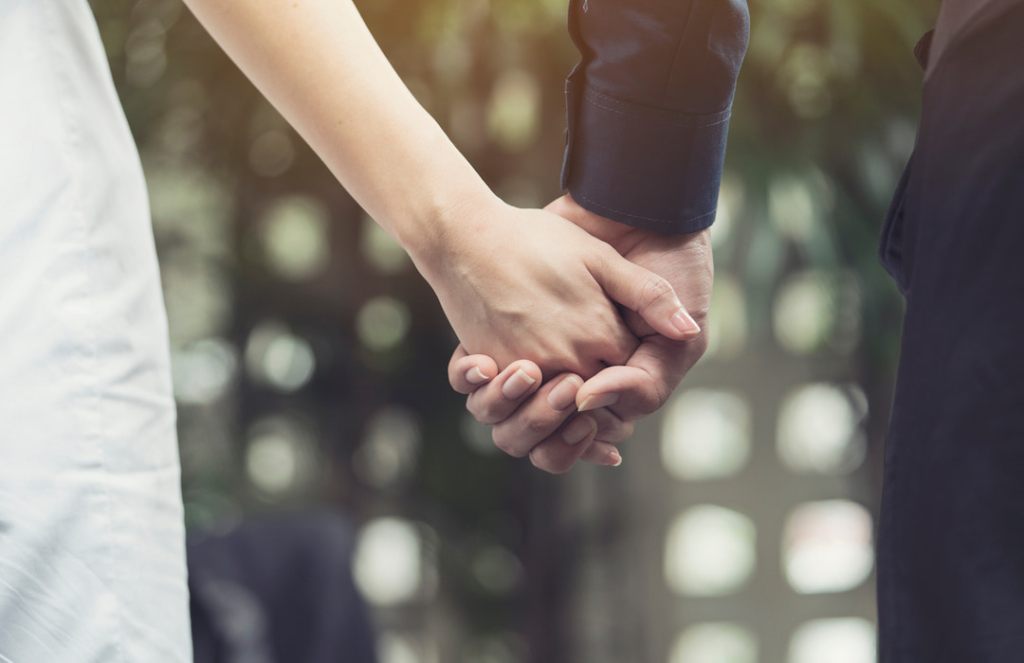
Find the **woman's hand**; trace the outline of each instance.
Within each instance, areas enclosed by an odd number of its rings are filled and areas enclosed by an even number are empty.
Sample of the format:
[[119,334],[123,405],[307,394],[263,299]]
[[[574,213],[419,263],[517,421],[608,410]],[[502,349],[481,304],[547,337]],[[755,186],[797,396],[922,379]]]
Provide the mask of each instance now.
[[[472,354],[458,347],[449,366],[449,379],[455,391],[468,395],[467,408],[478,421],[491,425],[495,445],[517,458],[528,454],[533,465],[552,473],[565,473],[580,459],[603,465],[617,466],[623,460],[616,447],[631,435],[635,420],[661,407],[688,371],[702,355],[708,343],[703,334],[681,343],[664,338],[634,314],[626,313],[625,322],[640,343],[635,353],[623,365],[608,367],[585,382],[576,375],[547,373],[548,382],[531,384],[529,389],[519,389],[513,376],[520,371],[531,377],[541,374],[539,368],[527,361],[516,361],[500,374],[491,358]],[[668,236],[631,228],[587,212],[566,195],[546,208],[613,246],[623,257],[667,278],[676,288],[689,310],[703,326],[706,322],[713,277],[713,261],[708,231],[688,235]]]
[[515,209],[492,196],[465,202],[446,213],[437,226],[439,233],[428,249],[412,257],[433,287],[466,352],[491,356],[502,369],[518,358],[530,359],[549,375],[566,371],[588,378],[607,366],[624,364],[637,348],[638,339],[626,326],[615,303],[637,313],[657,332],[672,340],[685,340],[701,333],[699,327],[686,312],[671,285],[665,279],[626,260],[610,246],[565,219],[546,211]]

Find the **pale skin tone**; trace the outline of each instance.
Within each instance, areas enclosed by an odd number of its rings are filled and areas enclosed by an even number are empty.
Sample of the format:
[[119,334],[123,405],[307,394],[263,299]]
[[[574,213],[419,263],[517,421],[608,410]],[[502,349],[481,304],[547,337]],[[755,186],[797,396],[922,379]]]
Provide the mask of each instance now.
[[[468,395],[467,408],[479,422],[492,425],[495,444],[512,456],[528,456],[533,464],[542,470],[559,474],[569,471],[579,459],[607,466],[621,465],[622,459],[617,446],[632,434],[634,421],[660,408],[708,347],[704,333],[686,341],[676,341],[660,336],[635,315],[626,315],[627,324],[640,341],[636,351],[623,366],[608,367],[586,382],[572,373],[556,375],[542,385],[542,372],[536,364],[522,359],[499,374],[494,360],[484,355],[471,355],[459,346],[449,364],[449,380],[456,391]],[[627,258],[665,277],[674,287],[701,327],[706,329],[713,277],[713,262],[709,231],[689,235],[666,236],[626,226],[587,211],[567,195],[547,207],[609,243]],[[515,370],[522,370],[537,379],[528,389],[510,395],[502,388]]]
[[[356,201],[406,249],[435,292],[460,341],[467,350],[488,356],[493,373],[522,357],[530,358],[529,371],[513,372],[516,382],[531,390],[539,386],[539,370],[554,376],[563,372],[594,378],[599,388],[607,366],[623,365],[643,352],[650,340],[637,338],[651,329],[673,343],[700,336],[699,326],[687,312],[669,281],[625,257],[596,233],[549,210],[522,210],[507,205],[496,197],[400,80],[349,0],[185,0],[189,7],[235,62],[315,150]],[[628,314],[625,320],[615,302],[644,321],[642,326]]]

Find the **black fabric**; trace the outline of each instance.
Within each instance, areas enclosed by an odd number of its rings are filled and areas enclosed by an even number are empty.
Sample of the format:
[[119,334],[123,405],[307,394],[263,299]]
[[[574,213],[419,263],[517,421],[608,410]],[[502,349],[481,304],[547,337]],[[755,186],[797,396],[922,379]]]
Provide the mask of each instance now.
[[568,26],[583,59],[570,75],[566,87],[568,126],[562,184],[584,208],[627,224],[672,233],[692,232],[709,226],[714,220],[723,165],[728,122],[738,74],[749,40],[749,18],[746,0],[572,0]]
[[1024,660],[1024,349],[1024,131],[1024,78],[1019,71],[1024,54],[1024,3],[990,2],[986,14],[971,13],[970,21],[938,29],[924,91],[922,120],[914,156],[883,237],[882,256],[907,296],[900,369],[886,450],[883,496],[879,527],[878,589],[881,663],[1007,663]]
[[346,520],[330,514],[306,514],[246,523],[224,534],[190,537],[188,552],[194,655],[195,663],[375,663],[375,638],[366,607],[354,584],[350,568],[355,536]]

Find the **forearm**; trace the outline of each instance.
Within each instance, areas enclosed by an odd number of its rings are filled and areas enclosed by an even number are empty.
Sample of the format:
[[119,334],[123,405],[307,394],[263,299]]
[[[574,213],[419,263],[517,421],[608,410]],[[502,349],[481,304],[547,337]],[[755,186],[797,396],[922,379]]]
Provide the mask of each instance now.
[[185,0],[194,13],[234,61],[314,149],[358,203],[415,257],[432,252],[444,229],[436,226],[448,210],[467,202],[493,199],[489,189],[436,123],[411,94],[382,53],[351,0]]

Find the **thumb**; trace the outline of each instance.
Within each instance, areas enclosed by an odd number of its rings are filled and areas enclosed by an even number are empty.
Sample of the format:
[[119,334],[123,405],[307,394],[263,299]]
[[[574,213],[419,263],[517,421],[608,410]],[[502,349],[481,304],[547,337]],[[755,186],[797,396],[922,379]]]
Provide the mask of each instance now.
[[600,259],[591,261],[590,272],[611,299],[641,316],[653,329],[667,338],[680,341],[692,339],[700,334],[700,327],[683,307],[677,294],[671,284],[664,278],[627,260],[609,246]]

